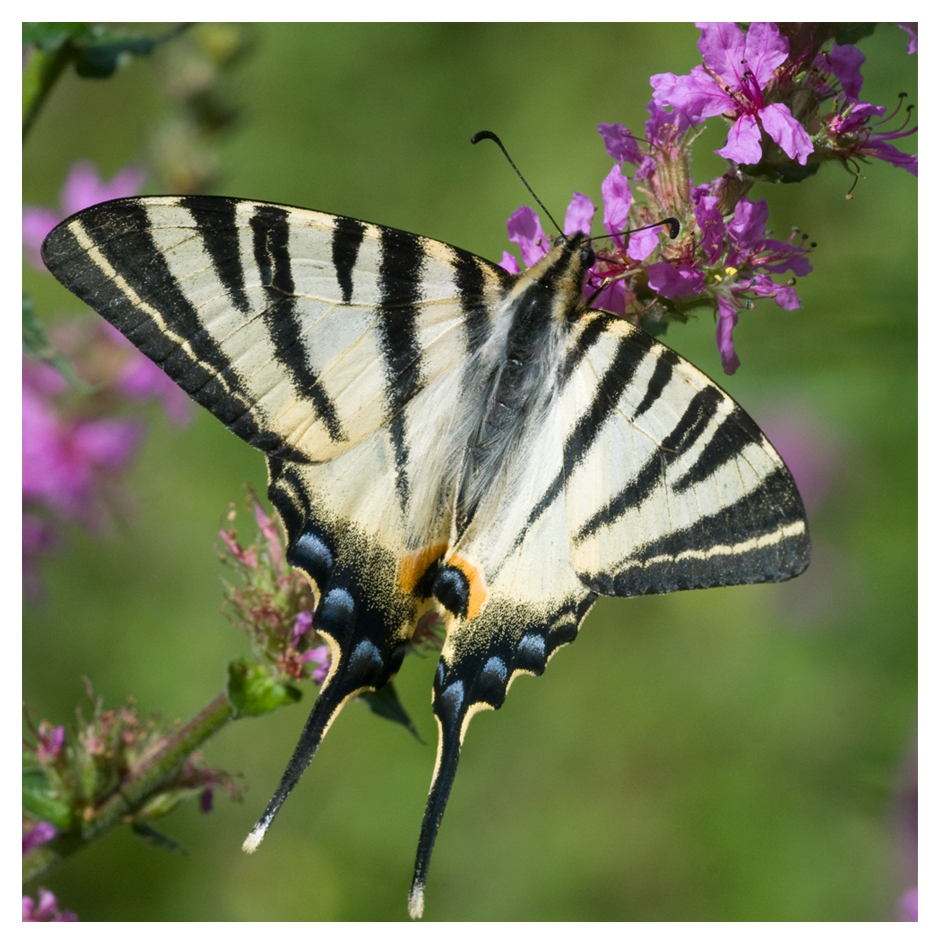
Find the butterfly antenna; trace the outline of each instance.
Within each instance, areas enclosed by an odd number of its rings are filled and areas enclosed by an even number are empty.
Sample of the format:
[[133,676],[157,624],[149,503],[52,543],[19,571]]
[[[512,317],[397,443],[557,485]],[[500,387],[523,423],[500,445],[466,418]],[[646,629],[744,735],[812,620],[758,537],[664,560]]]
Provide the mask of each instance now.
[[678,236],[680,229],[680,222],[674,217],[667,217],[667,218],[636,228],[625,230],[621,232],[596,236],[590,240],[595,240],[617,236],[625,236],[634,234],[648,229],[661,227],[667,230],[666,233],[670,239],[674,239]]
[[475,144],[480,141],[485,139],[489,139],[495,142],[499,147],[508,161],[532,196],[551,221],[557,231],[561,233],[562,229],[558,224],[547,208],[538,197],[510,156],[504,145],[495,133],[488,131],[482,131],[475,134],[471,139],[471,143]]

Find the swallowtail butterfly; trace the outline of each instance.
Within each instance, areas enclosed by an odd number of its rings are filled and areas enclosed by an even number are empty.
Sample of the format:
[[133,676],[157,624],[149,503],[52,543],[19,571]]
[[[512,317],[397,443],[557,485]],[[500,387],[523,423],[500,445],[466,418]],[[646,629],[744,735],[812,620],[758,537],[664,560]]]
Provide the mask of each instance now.
[[315,626],[331,645],[332,665],[276,793],[244,846],[253,851],[342,706],[361,691],[379,689],[396,674],[419,617],[434,609],[445,619],[446,635],[432,691],[440,738],[408,904],[413,917],[421,916],[429,862],[470,719],[478,710],[500,708],[516,675],[540,675],[556,650],[572,641],[597,594],[627,596],[788,579],[807,567],[809,546],[804,510],[790,473],[754,422],[713,382],[674,352],[628,322],[585,305],[582,283],[595,255],[584,233],[561,237],[539,262],[518,276],[451,245],[364,221],[268,203],[216,196],[126,198],[88,208],[60,224],[44,242],[43,257],[53,275],[113,324],[197,401],[267,458],[270,499],[286,525],[290,562],[310,576],[317,600]]

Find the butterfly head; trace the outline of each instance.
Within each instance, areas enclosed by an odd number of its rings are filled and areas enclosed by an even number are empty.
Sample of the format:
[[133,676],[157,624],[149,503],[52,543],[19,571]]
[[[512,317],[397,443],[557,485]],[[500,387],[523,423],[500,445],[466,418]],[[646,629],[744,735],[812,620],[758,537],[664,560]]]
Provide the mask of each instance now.
[[528,287],[535,284],[558,295],[569,299],[580,298],[583,294],[583,287],[588,274],[596,259],[590,236],[580,231],[569,235],[561,235],[556,238],[551,249],[536,263],[519,275],[519,286]]

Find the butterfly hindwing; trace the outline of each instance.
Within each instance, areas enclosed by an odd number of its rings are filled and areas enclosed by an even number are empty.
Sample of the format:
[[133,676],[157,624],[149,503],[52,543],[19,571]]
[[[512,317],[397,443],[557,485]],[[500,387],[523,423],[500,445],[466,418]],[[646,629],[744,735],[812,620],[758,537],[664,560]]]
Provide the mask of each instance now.
[[792,578],[809,560],[805,518],[792,478],[759,429],[727,395],[681,357],[625,321],[585,307],[581,291],[594,254],[585,235],[565,236],[534,266],[516,277],[467,252],[415,235],[343,217],[247,200],[192,196],[116,200],[83,211],[53,230],[42,249],[50,271],[118,328],[196,400],[267,457],[270,499],[286,525],[289,561],[308,574],[316,596],[315,625],[332,647],[331,669],[277,791],[245,845],[254,850],[344,703],[365,689],[379,689],[397,672],[420,617],[431,611],[443,619],[447,632],[434,684],[433,709],[440,728],[438,753],[418,848],[408,909],[420,917],[428,865],[469,721],[480,709],[499,708],[515,676],[541,673],[556,650],[572,641],[597,594],[629,595]]

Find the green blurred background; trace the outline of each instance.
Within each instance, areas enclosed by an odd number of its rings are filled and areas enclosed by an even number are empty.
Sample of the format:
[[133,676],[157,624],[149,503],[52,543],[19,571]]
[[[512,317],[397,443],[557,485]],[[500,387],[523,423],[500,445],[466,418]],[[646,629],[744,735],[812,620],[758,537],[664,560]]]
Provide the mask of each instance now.
[[[853,178],[834,164],[800,186],[755,188],[751,196],[767,198],[778,238],[797,225],[817,242],[813,274],[797,285],[803,309],[787,313],[768,301],[742,316],[735,335],[742,366],[735,377],[722,377],[710,314],[669,330],[667,341],[719,381],[789,453],[807,492],[815,558],[808,573],[791,583],[598,603],[576,643],[559,653],[541,680],[520,679],[499,714],[485,713],[473,722],[429,874],[427,920],[893,920],[897,898],[914,881],[898,832],[897,793],[916,742],[916,179],[880,162],[869,167],[847,201]],[[484,127],[500,134],[546,205],[560,218],[574,189],[600,202],[600,183],[611,165],[595,129],[602,120],[642,129],[651,73],[686,72],[699,61],[693,25],[350,25],[285,24],[235,28],[251,50],[222,74],[217,87],[236,115],[224,132],[198,142],[218,164],[210,191],[334,211],[426,234],[497,260],[505,247],[505,220],[527,195],[494,146],[470,147],[469,136]],[[239,848],[281,775],[311,702],[229,726],[204,749],[210,763],[239,773],[248,790],[241,804],[220,799],[208,817],[188,804],[161,826],[188,849],[186,857],[147,847],[126,830],[113,833],[43,881],[83,920],[403,920],[418,830],[434,759],[435,728],[429,705],[435,657],[409,658],[396,684],[427,745],[354,704],[346,709],[258,852],[249,858]],[[74,530],[43,569],[46,599],[24,611],[24,699],[39,717],[68,724],[83,697],[83,675],[111,707],[133,695],[142,712],[187,720],[222,689],[226,661],[246,649],[223,615],[214,542],[230,501],[243,505],[245,481],[264,492],[264,461],[203,411],[181,432],[154,411],[152,431],[127,484],[133,507],[127,521],[96,537]],[[92,158],[107,178],[131,161],[151,160],[150,193],[174,187],[173,140],[187,143],[173,91],[187,79],[185,59],[167,47],[102,82],[63,77],[25,144],[24,202],[52,205],[74,160]],[[884,25],[859,45],[869,57],[863,98],[892,107],[900,90],[917,103],[916,60],[897,26]],[[43,317],[92,316],[47,275],[27,270],[25,280]],[[722,171],[720,130],[699,142],[693,174],[702,183]],[[224,49],[229,27],[199,27],[180,41],[192,49]]]

